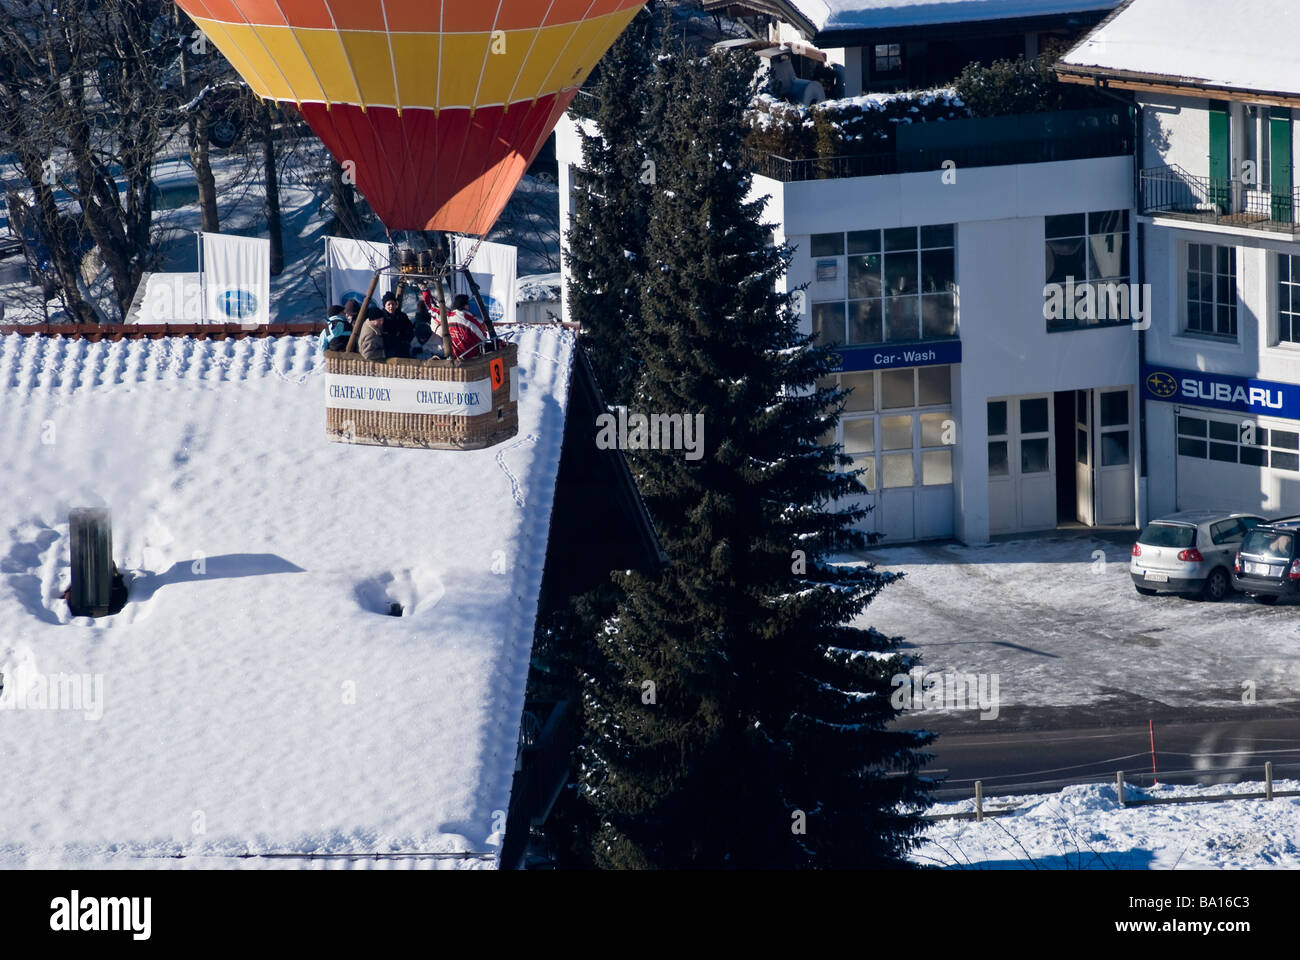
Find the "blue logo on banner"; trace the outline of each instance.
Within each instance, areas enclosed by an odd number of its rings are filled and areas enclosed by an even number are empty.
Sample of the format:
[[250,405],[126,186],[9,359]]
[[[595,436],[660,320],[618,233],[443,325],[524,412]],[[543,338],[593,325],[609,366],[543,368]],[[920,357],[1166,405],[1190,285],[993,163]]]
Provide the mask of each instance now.
[[336,302],[340,305],[346,305],[349,300],[354,300],[359,304],[363,301],[365,296],[364,292],[353,290],[349,290],[342,295],[342,298]]
[[1144,396],[1157,401],[1188,404],[1209,408],[1300,420],[1300,384],[1281,383],[1225,374],[1214,374],[1184,369],[1146,365],[1142,369],[1142,388]]
[[[495,299],[487,293],[482,293],[482,298],[487,308],[491,320],[495,323],[501,321],[505,315],[504,307]],[[468,309],[473,315],[481,320],[478,306],[472,296]]]
[[947,340],[905,345],[883,345],[863,347],[852,346],[835,348],[843,360],[838,372],[855,372],[882,369],[916,367],[960,363],[962,356],[961,340]]
[[221,293],[218,301],[219,307],[226,316],[239,320],[243,320],[256,314],[258,306],[258,300],[252,292],[242,289],[231,289]]

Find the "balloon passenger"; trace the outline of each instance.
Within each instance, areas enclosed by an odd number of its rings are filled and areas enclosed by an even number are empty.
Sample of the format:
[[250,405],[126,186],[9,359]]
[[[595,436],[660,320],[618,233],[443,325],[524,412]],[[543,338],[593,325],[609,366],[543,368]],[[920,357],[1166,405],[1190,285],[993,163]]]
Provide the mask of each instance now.
[[358,339],[358,350],[362,358],[374,362],[384,363],[387,357],[385,349],[384,325],[385,315],[376,308],[371,307]]
[[346,349],[352,329],[352,324],[345,314],[343,306],[333,305],[329,308],[326,328],[322,331],[319,341],[319,348],[321,352],[328,351],[342,352]]
[[396,295],[390,291],[383,297],[383,306],[384,318],[382,327],[385,353],[389,357],[410,357],[409,344],[414,335],[414,328],[408,316],[401,310]]
[[[472,313],[468,310],[469,298],[466,294],[459,294],[454,298],[452,307],[447,316],[448,328],[453,354],[458,359],[471,359],[481,355],[487,338],[487,327]],[[432,315],[436,318],[438,314],[428,291],[424,291],[422,296]]]

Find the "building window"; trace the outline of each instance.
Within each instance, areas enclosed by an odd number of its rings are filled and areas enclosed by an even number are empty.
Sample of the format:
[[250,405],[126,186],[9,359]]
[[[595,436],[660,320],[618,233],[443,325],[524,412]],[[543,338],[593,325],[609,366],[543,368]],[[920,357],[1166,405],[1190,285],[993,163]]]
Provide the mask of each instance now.
[[813,302],[813,327],[820,343],[851,345],[955,339],[958,334],[957,287],[955,269],[955,228],[951,224],[943,225],[812,235],[811,250],[821,279],[823,258],[845,255],[846,299]]
[[951,409],[951,366],[941,365],[928,367],[845,373],[837,375],[839,388],[849,392],[836,434],[826,439],[841,442],[845,453],[853,460],[851,468],[864,471],[856,477],[866,492],[916,486],[938,486],[952,484],[952,447],[957,437]]
[[1180,414],[1177,418],[1177,450],[1182,457],[1300,473],[1300,432],[1264,428],[1251,421],[1235,420],[1228,421],[1198,416]]
[[1126,210],[1109,211],[1045,217],[1046,291],[1045,315],[1049,331],[1070,330],[1093,326],[1132,322],[1129,280],[1129,216]]
[[877,76],[900,73],[903,69],[902,58],[902,45],[898,43],[874,44],[872,72],[873,76]]
[[1205,244],[1189,243],[1188,248],[1187,291],[1187,332],[1232,339],[1237,337],[1236,248]]
[[1276,254],[1278,283],[1277,288],[1278,305],[1277,342],[1300,343],[1300,257],[1286,254]]

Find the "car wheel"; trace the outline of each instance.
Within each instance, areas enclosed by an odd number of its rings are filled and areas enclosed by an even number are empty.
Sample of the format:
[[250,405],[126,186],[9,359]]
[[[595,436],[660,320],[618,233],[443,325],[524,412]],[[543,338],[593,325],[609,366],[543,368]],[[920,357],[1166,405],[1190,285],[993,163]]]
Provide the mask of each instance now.
[[1221,568],[1215,568],[1207,579],[1202,594],[1203,599],[1213,602],[1221,601],[1231,592],[1231,586],[1227,572]]
[[1137,593],[1145,597],[1157,595],[1157,590],[1142,587],[1134,585]]
[[1267,606],[1271,606],[1277,603],[1279,598],[1274,595],[1256,595],[1254,598],[1256,602]]

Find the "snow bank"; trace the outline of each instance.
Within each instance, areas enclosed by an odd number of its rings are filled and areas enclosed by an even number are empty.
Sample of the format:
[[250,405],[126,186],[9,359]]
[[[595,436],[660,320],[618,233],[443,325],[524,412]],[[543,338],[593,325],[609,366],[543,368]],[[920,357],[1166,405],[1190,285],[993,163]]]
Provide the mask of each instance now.
[[[1237,869],[1251,867],[1300,868],[1300,797],[1146,806],[1119,806],[1114,784],[1074,785],[1057,794],[985,799],[985,811],[1016,807],[1011,814],[977,823],[972,820],[938,821],[926,829],[923,843],[911,856],[916,863],[966,869]],[[1125,787],[1126,800],[1264,792],[1262,782],[1200,786]],[[930,814],[974,811],[974,800],[931,806]],[[1274,782],[1276,792],[1300,790],[1300,781]]]

